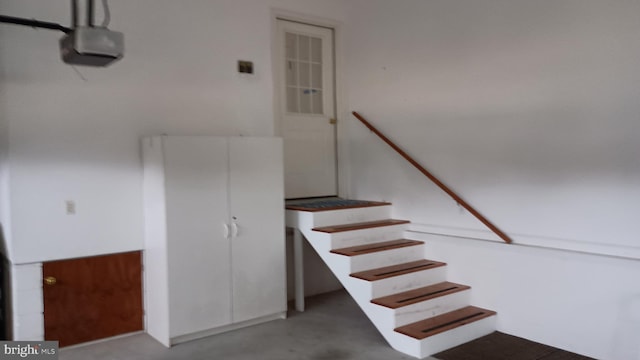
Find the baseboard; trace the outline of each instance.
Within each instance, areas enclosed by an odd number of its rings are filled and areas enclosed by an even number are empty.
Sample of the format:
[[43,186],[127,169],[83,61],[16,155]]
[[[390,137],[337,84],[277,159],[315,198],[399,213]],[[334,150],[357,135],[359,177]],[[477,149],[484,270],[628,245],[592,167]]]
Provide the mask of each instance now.
[[273,314],[249,320],[228,325],[184,335],[171,338],[170,342],[172,346],[178,344],[214,335],[250,326],[256,325],[274,320],[286,318],[286,311]]
[[[608,244],[582,241],[576,240],[544,237],[520,234],[510,234],[514,241],[512,245],[528,246],[596,255],[629,259],[640,260],[640,247],[615,244]],[[411,236],[407,236],[411,239],[418,240],[424,240],[424,236],[421,239],[421,235],[442,235],[477,240],[504,243],[499,237],[490,231],[428,224],[411,223],[407,231]]]
[[128,333],[114,336],[100,339],[82,343],[67,346],[60,348],[61,353],[62,352],[71,349],[79,348],[95,344],[97,344],[110,341],[112,340],[124,338],[136,335],[146,333],[143,331],[136,331],[134,332]]

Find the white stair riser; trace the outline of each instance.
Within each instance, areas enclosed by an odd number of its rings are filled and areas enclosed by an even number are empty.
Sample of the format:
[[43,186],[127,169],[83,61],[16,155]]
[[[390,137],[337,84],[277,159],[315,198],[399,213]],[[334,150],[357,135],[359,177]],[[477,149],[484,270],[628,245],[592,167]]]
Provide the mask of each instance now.
[[285,220],[287,227],[296,228],[300,229],[302,231],[309,228],[311,224],[312,218],[307,212],[298,211],[290,210],[285,210]]
[[466,290],[450,294],[400,308],[395,310],[394,313],[395,323],[393,328],[398,327],[453,311],[464,307],[470,305],[470,290]]
[[424,258],[424,245],[415,245],[395,249],[371,253],[354,256],[350,256],[351,264],[351,273],[389,266],[414,261],[420,260]]
[[325,253],[330,254],[331,246],[331,239],[330,234],[321,233],[310,231],[308,231],[307,234],[303,233],[308,242],[311,244],[318,254],[322,256],[322,253],[327,252]]
[[370,299],[372,299],[398,293],[434,284],[445,281],[446,277],[446,266],[441,266],[434,268],[410,273],[374,281],[366,281],[369,283],[371,291],[371,295]]
[[328,254],[323,259],[327,264],[330,268],[336,277],[341,278],[348,277],[352,273],[351,268],[350,259],[344,256],[330,253],[326,253]]
[[313,217],[312,227],[318,227],[340,225],[388,219],[391,218],[391,205],[386,205],[384,206],[375,206],[359,208],[348,209],[329,211],[321,211],[311,213]]
[[384,337],[392,348],[403,353],[411,356],[415,358],[421,358],[421,343],[417,340],[408,336],[392,331],[381,331]]
[[379,242],[402,239],[408,224],[400,224],[398,225],[384,226],[350,231],[338,232],[329,234],[331,241],[331,248],[336,249],[362,245]]
[[420,342],[420,351],[419,358],[424,358],[437,353],[465,343],[489,334],[496,330],[496,316],[494,315],[445,332],[420,340],[415,340]]

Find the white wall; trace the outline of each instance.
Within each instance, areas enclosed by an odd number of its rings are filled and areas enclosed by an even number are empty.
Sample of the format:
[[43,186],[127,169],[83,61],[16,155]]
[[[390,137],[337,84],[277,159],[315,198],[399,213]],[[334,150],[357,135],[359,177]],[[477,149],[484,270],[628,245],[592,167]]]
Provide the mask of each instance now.
[[[350,104],[463,197],[518,242],[640,258],[640,228],[636,208],[640,200],[640,120],[640,72],[636,71],[640,52],[638,15],[640,3],[635,1],[563,0],[559,1],[459,0],[401,1],[351,0],[346,56]],[[484,227],[463,211],[354,120],[351,121],[353,193],[362,198],[383,197],[399,205],[398,215],[410,218],[424,229],[484,237]]]
[[[498,311],[498,330],[601,359],[640,359],[640,289],[638,285],[640,246],[637,205],[640,201],[640,120],[640,74],[637,70],[640,48],[638,40],[640,1],[561,0],[557,1],[465,0],[396,1],[372,0],[351,0],[346,48],[349,100],[352,109],[360,112],[513,238],[517,246],[450,237],[428,236],[425,232],[494,239],[481,225],[355,120],[350,121],[352,193],[358,198],[392,200],[396,217],[411,219],[414,238],[427,240],[425,257],[449,262],[450,279],[473,285],[473,302]],[[635,258],[630,259],[520,246],[526,244]]]
[[[85,79],[59,60],[58,39],[61,33],[2,24],[3,39],[0,56],[3,67],[2,114],[11,127],[11,212],[12,218],[11,259],[15,264],[138,249],[142,247],[141,169],[138,140],[140,136],[158,134],[273,135],[273,84],[271,76],[271,7],[342,21],[344,9],[341,1],[288,0],[146,1],[111,0],[111,29],[125,33],[125,58],[105,69],[76,67]],[[69,24],[69,1],[10,0],[0,3],[1,14]],[[255,76],[241,76],[236,71],[236,60],[254,60]],[[77,214],[72,216],[65,214],[65,200],[76,201]]]
[[618,360],[640,360],[640,293],[637,279],[640,272],[640,262],[586,254],[518,246],[510,246],[488,242],[451,237],[418,235],[410,237],[427,241],[426,252],[428,256],[448,263],[448,280],[472,286],[472,304],[498,311],[497,330],[599,359]]

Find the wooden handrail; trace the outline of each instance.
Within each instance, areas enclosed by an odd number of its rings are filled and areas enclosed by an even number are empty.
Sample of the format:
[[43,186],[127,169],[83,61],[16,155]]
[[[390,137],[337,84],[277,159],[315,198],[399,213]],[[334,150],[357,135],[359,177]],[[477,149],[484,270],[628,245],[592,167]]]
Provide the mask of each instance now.
[[461,206],[468,211],[503,240],[507,243],[512,243],[512,239],[487,219],[470,205],[447,186],[422,166],[404,151],[389,139],[365,119],[357,112],[353,111],[352,114],[366,126],[367,128],[373,132],[417,169],[457,202]]

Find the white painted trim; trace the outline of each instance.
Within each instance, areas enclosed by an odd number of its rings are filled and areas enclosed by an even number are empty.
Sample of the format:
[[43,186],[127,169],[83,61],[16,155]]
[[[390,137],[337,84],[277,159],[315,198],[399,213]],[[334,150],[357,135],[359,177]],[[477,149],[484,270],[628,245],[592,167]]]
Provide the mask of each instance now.
[[43,288],[42,281],[43,277],[42,270],[42,263],[21,264],[8,264],[7,273],[6,275],[9,280],[9,291],[6,298],[11,305],[7,310],[8,331],[10,331],[11,340],[32,340],[36,341],[44,339],[44,315]]
[[337,147],[336,151],[337,157],[338,185],[338,195],[344,198],[349,198],[350,171],[349,140],[347,122],[353,120],[349,110],[347,95],[348,93],[344,79],[346,78],[345,71],[345,62],[344,58],[345,48],[343,30],[343,26],[339,23],[333,24],[334,34],[334,78],[336,117],[338,120],[336,127],[337,132],[336,137],[336,141]]
[[[545,237],[532,235],[520,234],[508,234],[512,237],[513,242],[510,246],[528,246],[555,250],[566,251],[611,257],[640,260],[640,247],[615,244],[607,244],[588,242],[577,240]],[[428,239],[424,235],[440,235],[456,237],[471,240],[476,240],[503,243],[503,241],[495,234],[487,230],[472,229],[428,224],[411,223],[407,231],[409,239],[422,240]]]
[[427,224],[415,223],[411,222],[407,231],[419,233],[434,234],[481,240],[489,241],[502,242],[500,238],[492,232],[483,230],[458,227],[445,226],[432,224]]
[[344,47],[343,24],[335,20],[278,8],[271,8],[271,48],[272,70],[274,123],[273,130],[274,136],[282,136],[281,119],[283,115],[280,109],[280,92],[278,88],[278,77],[280,73],[278,57],[278,19],[304,23],[311,25],[333,29],[334,61],[334,98],[335,116],[338,120],[336,128],[336,141],[337,171],[338,175],[337,184],[338,196],[348,198],[349,192],[350,167],[348,163],[349,156],[348,151],[348,138],[346,134],[346,121],[350,118],[346,98],[347,93],[344,78]]
[[66,346],[60,349],[61,353],[62,352],[73,349],[85,347],[91,345],[107,342],[113,340],[130,337],[136,335],[143,334],[146,332],[144,331],[136,331],[134,332],[128,333],[100,339],[82,343],[69,346]]
[[185,335],[183,335],[171,338],[171,344],[172,346],[177,344],[202,338],[238,329],[263,323],[279,319],[286,319],[286,311],[277,313],[253,319],[216,328]]

